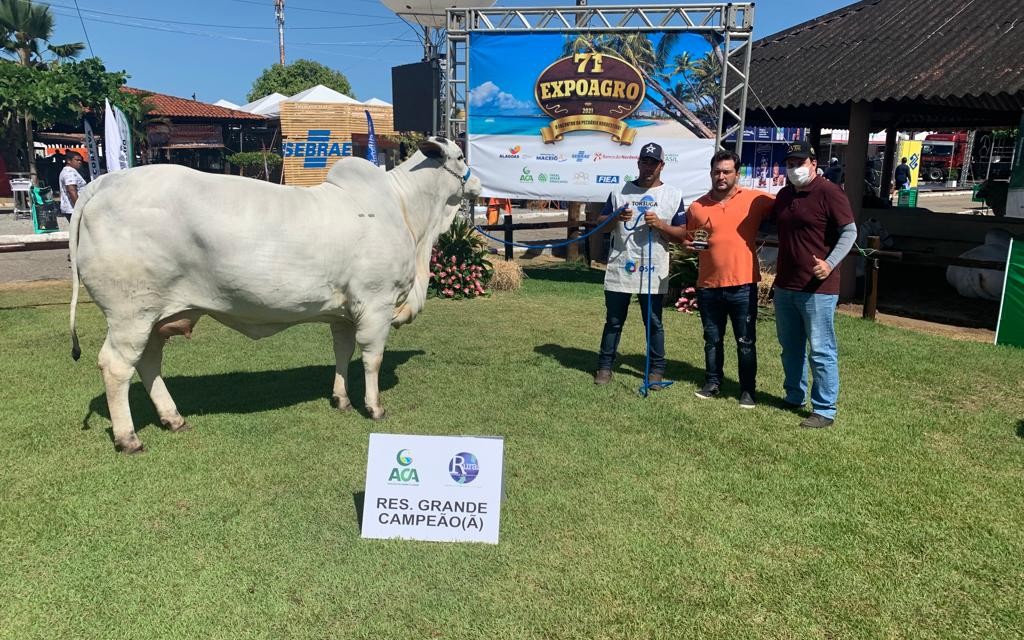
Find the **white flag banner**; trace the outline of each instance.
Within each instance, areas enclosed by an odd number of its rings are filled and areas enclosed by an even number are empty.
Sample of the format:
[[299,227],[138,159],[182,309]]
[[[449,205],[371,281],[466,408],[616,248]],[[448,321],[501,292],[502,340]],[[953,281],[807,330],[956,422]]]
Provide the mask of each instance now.
[[90,175],[90,180],[94,180],[100,176],[102,172],[100,167],[95,136],[91,126],[88,120],[83,120],[86,146],[88,153],[88,164]]
[[124,155],[124,164],[125,168],[130,168],[133,163],[133,154],[131,132],[127,118],[121,109],[115,106],[112,106],[121,136],[122,144],[121,148]]
[[105,106],[104,139],[104,143],[107,171],[112,172],[128,168],[128,142],[122,134],[122,130],[114,111],[117,107],[112,107],[107,100]]

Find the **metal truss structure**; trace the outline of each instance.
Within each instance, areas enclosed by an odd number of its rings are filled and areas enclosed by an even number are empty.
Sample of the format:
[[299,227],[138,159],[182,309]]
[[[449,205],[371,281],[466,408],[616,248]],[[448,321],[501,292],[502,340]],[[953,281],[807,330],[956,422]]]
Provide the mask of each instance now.
[[720,149],[728,135],[736,133],[735,153],[741,153],[746,112],[754,12],[754,2],[704,3],[680,5],[553,7],[514,8],[504,7],[459,9],[449,8],[447,12],[447,59],[442,71],[442,84],[444,95],[444,130],[449,137],[457,139],[465,135],[468,113],[470,32],[505,33],[556,32],[565,34],[659,32],[713,35],[722,62],[718,121],[715,129],[716,143]]

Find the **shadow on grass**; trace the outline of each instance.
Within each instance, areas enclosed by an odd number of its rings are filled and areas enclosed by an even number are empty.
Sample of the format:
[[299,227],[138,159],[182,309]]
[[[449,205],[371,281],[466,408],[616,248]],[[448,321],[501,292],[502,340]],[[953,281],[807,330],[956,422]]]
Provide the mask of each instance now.
[[1017,437],[1024,439],[1024,419],[1023,419],[1017,423],[1016,429],[1016,433]]
[[[555,359],[565,367],[589,374],[593,374],[596,368],[597,355],[595,351],[585,350],[552,344],[546,344],[535,347],[534,352]],[[669,359],[665,375],[666,379],[690,383],[697,386],[703,385],[704,375],[703,369],[695,367],[688,363]],[[619,355],[614,371],[621,375],[629,375],[643,380],[646,361],[644,354]]]
[[361,532],[364,511],[365,495],[365,491],[361,491],[353,493],[353,499],[358,528]]
[[[319,399],[329,403],[333,386],[335,367],[318,365],[273,371],[241,372],[193,376],[176,376],[164,379],[169,391],[186,421],[191,414],[234,413],[238,414],[257,413]],[[135,381],[129,389],[129,402],[132,409],[137,433],[150,425],[161,426],[154,408],[141,382]],[[386,351],[379,376],[379,390],[383,392],[396,386],[399,381],[396,368],[414,357],[426,354],[421,350]],[[355,406],[361,407],[365,391],[364,369],[361,359],[356,359],[349,366],[349,395]],[[90,420],[95,413],[109,421],[110,417],[105,393],[91,399],[88,412],[83,420],[83,430],[91,429]],[[365,409],[359,409],[366,416]]]
[[596,269],[592,269],[582,264],[568,264],[556,266],[524,268],[524,272],[529,279],[553,282],[604,283],[604,272]]

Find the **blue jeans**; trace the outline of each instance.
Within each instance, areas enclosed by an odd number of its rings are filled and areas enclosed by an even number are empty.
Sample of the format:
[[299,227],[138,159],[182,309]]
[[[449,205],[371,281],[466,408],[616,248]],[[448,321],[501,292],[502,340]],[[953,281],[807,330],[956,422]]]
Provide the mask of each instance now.
[[741,391],[754,392],[757,367],[756,342],[757,297],[758,292],[756,284],[697,289],[699,310],[704,332],[705,366],[705,382],[721,386],[723,375],[724,350],[723,346],[727,317],[731,322],[737,345],[739,375]]
[[835,419],[839,389],[838,354],[836,335],[834,328],[834,317],[839,295],[807,293],[777,288],[774,295],[777,334],[782,350],[781,356],[785,379],[784,386],[786,403],[803,405],[805,401],[808,382],[808,357],[807,344],[810,343],[809,357],[813,383],[811,391],[811,404],[813,412],[831,419]]
[[[621,292],[605,291],[606,311],[606,320],[603,332],[598,360],[597,369],[612,369],[622,331],[628,312],[628,308],[633,294]],[[650,355],[651,359],[650,372],[663,374],[666,367],[662,314],[664,294],[652,294],[651,300]],[[645,327],[647,323],[647,295],[639,294],[638,298]]]

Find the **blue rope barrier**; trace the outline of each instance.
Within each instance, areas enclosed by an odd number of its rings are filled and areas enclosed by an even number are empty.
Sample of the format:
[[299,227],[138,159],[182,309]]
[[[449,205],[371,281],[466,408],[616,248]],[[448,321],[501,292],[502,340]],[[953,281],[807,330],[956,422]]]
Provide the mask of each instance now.
[[608,216],[606,220],[602,222],[593,229],[578,238],[566,240],[565,242],[539,245],[533,245],[506,241],[502,238],[493,236],[485,232],[480,225],[474,225],[474,229],[480,234],[490,239],[505,245],[531,249],[538,249],[559,248],[564,247],[576,242],[581,242],[607,225],[611,221],[617,217],[613,214]]

